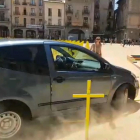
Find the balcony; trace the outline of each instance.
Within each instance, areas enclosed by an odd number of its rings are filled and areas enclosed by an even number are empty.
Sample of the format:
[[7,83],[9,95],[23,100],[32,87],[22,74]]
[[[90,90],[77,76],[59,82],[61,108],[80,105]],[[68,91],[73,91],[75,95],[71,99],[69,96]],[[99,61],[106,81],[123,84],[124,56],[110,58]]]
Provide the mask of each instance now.
[[85,9],[82,11],[83,16],[84,15],[89,15],[90,14],[89,10]]
[[100,31],[100,26],[96,25],[94,25],[93,30],[94,33],[99,33]]
[[96,20],[100,20],[100,16],[98,15],[99,16],[95,15],[94,18]]
[[72,22],[71,21],[67,21],[66,24],[66,26],[72,26]]
[[36,6],[36,3],[30,3],[30,6]]
[[50,22],[46,25],[51,26],[52,24],[52,22]]
[[39,13],[39,16],[43,16],[43,13]]
[[4,5],[0,5],[0,11],[7,10],[9,9],[5,6],[7,5],[2,4]]
[[43,3],[39,3],[39,6],[43,6]]
[[66,14],[73,14],[73,10],[69,8],[67,9],[66,10]]
[[22,2],[22,5],[27,5],[27,2]]
[[18,11],[13,12],[14,15],[20,15],[20,12]]
[[0,17],[0,22],[5,23],[5,22],[9,22],[10,21],[9,18],[6,18]]
[[109,25],[106,27],[106,31],[113,31],[113,29],[111,25]]
[[113,17],[112,16],[108,16],[107,19],[108,20],[113,20]]
[[36,13],[30,13],[30,16],[36,16]]
[[88,28],[89,28],[89,24],[85,22],[83,22],[83,27]]
[[26,25],[22,24],[16,23],[11,26],[15,27],[26,27]]
[[12,2],[16,5],[20,5],[20,3],[21,2],[17,1]]
[[27,12],[23,12],[23,15],[28,15]]
[[99,9],[99,4],[95,4],[95,9]]

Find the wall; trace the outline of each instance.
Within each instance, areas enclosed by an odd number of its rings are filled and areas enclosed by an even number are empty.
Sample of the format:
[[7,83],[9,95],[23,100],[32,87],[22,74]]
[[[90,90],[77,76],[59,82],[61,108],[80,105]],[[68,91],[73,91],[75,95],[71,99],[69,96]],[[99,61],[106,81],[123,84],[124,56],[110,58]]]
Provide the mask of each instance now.
[[[58,25],[58,19],[61,19],[62,21],[62,26],[64,26],[64,3],[56,2],[50,2],[44,1],[44,18],[45,22],[49,23],[48,22],[48,18],[51,18],[51,17],[48,16],[48,8],[52,8],[52,21],[52,25]],[[62,9],[61,14],[63,15],[60,17],[58,17],[58,9]]]
[[[73,14],[71,15],[72,19],[72,24],[76,24],[78,25],[75,27],[66,27],[66,36],[68,36],[68,32],[73,29],[79,29],[83,31],[85,33],[87,30],[90,36],[92,36],[93,25],[94,21],[94,0],[72,0],[70,1],[66,0],[65,6],[65,11],[67,9],[68,5],[71,5],[73,10]],[[89,28],[88,29],[83,27],[82,28],[77,26],[81,26],[83,25],[83,19],[84,17],[88,17],[89,21],[88,19]],[[84,6],[88,6],[90,13],[90,15],[83,15],[82,12],[84,8]],[[65,23],[67,23],[67,18],[68,14],[66,14],[66,11],[65,12]],[[79,16],[76,16],[77,11],[79,14]]]
[[[27,24],[31,24],[31,18],[35,18],[35,22],[37,22],[34,24],[38,25],[39,23],[39,19],[43,19],[43,16],[39,16],[39,9],[42,9],[43,11],[43,6],[39,6],[39,0],[36,1],[36,6],[31,6],[30,4],[30,0],[26,0],[27,4],[28,5],[22,5],[23,0],[19,0],[20,4],[21,5],[17,5],[13,3],[12,8],[12,22],[14,25],[15,21],[15,17],[19,17],[19,24],[23,25],[23,19],[26,18]],[[19,9],[20,15],[14,15],[15,9],[15,7],[19,7]],[[30,16],[31,10],[31,8],[35,8],[35,10],[36,16]],[[27,14],[28,15],[23,15],[23,11],[25,7],[26,8]]]
[[[100,29],[101,31],[105,31],[105,30],[107,26],[107,20],[108,12],[108,8],[110,0],[100,0]],[[115,0],[112,0],[113,4],[113,8],[115,5]],[[113,13],[112,14],[113,16]]]

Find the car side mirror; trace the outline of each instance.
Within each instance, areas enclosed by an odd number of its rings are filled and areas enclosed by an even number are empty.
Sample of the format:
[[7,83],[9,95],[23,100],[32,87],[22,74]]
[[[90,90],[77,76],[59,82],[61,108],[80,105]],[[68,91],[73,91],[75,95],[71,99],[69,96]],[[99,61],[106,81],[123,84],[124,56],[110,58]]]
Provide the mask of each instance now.
[[110,69],[110,65],[108,63],[104,63],[104,68],[105,70],[109,70]]

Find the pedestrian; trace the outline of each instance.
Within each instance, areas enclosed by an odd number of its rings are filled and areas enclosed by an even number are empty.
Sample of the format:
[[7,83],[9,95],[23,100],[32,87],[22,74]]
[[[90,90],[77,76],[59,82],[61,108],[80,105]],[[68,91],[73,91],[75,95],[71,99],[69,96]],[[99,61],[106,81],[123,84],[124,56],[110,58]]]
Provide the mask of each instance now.
[[134,47],[135,42],[133,38],[132,40],[132,44]]
[[128,44],[130,47],[131,43],[131,39],[128,39]]
[[127,41],[126,39],[123,39],[123,47],[126,45]]
[[113,41],[111,37],[110,39],[110,43],[112,46],[112,41]]
[[101,48],[102,48],[101,39],[100,37],[96,37],[94,45],[93,43],[90,49],[91,51],[97,54],[102,57],[102,53]]
[[115,38],[115,43],[117,43],[117,38]]

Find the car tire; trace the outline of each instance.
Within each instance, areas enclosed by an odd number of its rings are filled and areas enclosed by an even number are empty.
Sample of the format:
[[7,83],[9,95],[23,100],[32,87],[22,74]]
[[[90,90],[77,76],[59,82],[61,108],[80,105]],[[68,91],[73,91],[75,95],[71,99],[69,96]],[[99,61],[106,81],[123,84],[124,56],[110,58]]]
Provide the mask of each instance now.
[[116,92],[114,96],[112,102],[112,106],[113,104],[114,109],[120,110],[124,108],[126,105],[128,101],[128,85],[126,84],[121,86],[120,86]]
[[14,137],[21,131],[23,120],[22,118],[17,112],[9,110],[10,111],[6,110],[0,109],[0,139],[9,139]]

